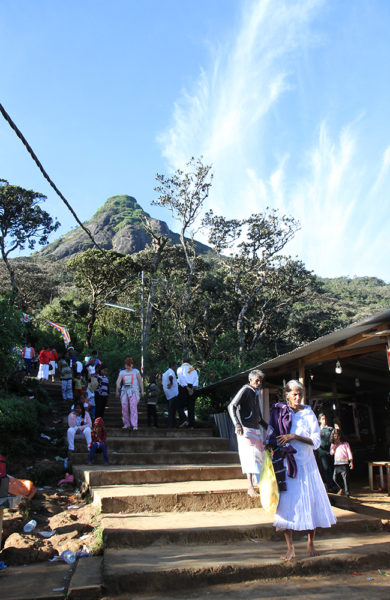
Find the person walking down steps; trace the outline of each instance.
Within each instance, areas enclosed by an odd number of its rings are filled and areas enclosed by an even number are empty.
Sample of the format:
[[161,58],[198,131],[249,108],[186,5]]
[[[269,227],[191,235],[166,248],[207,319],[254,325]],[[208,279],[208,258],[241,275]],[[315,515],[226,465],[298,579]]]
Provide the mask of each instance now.
[[139,371],[133,367],[133,359],[128,356],[125,359],[125,368],[120,371],[116,383],[116,397],[120,397],[122,409],[123,429],[128,430],[131,426],[134,430],[138,430],[138,412],[137,408],[140,398],[144,395],[143,382]]

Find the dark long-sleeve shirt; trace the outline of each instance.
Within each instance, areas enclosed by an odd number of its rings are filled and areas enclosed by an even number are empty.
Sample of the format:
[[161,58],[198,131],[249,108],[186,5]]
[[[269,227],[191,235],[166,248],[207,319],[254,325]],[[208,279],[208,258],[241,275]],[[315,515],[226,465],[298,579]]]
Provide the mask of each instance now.
[[253,388],[248,384],[246,384],[239,390],[228,406],[228,412],[235,426],[240,425],[241,427],[245,427],[259,429],[260,425],[266,429],[267,429],[268,425],[264,420],[261,413],[258,391]]

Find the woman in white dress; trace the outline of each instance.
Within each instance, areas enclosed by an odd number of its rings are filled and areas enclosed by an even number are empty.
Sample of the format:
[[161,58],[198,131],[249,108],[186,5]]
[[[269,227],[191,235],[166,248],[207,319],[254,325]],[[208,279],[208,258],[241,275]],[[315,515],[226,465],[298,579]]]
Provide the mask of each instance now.
[[285,560],[290,560],[296,556],[292,538],[292,530],[308,530],[308,551],[311,557],[317,555],[314,545],[315,531],[317,527],[327,528],[336,522],[330,503],[315,460],[314,451],[320,446],[320,430],[316,416],[310,407],[301,403],[304,393],[304,388],[298,381],[292,380],[286,385],[286,400],[291,413],[291,423],[290,432],[277,437],[278,444],[282,446],[288,444],[296,450],[294,454],[297,469],[295,477],[286,477],[287,490],[280,493],[280,500],[275,514],[274,525],[278,530],[283,530],[287,546],[287,553],[281,557]]

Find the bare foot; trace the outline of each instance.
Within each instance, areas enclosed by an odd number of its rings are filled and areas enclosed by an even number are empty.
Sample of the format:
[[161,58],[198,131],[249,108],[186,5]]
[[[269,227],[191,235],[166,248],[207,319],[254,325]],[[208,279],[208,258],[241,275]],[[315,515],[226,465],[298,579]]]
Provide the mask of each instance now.
[[285,561],[289,561],[295,558],[295,548],[293,547],[289,549],[288,549],[285,555],[282,555],[280,558]]
[[259,497],[259,495],[255,490],[254,488],[249,488],[248,490],[248,494],[251,498],[255,498]]
[[309,542],[308,542],[307,546],[308,552],[310,556],[319,556],[320,554],[315,548],[313,543]]

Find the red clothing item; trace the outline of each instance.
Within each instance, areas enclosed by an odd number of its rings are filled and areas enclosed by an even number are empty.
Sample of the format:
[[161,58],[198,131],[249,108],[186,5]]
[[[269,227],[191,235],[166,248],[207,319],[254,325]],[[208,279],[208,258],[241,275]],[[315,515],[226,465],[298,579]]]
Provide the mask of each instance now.
[[50,351],[49,350],[50,356],[50,361],[57,361],[58,359],[58,354],[56,350],[55,349]]
[[39,363],[44,364],[50,364],[51,356],[51,352],[48,350],[42,350],[40,351],[38,359]]
[[[105,428],[103,419],[99,416],[95,421],[91,432],[92,442],[99,442],[103,443],[106,441],[107,435]],[[99,428],[99,431],[97,431],[97,428]]]
[[[31,345],[30,347],[30,357],[32,360],[35,356],[35,350]],[[26,345],[23,349],[22,354],[23,359],[25,356],[25,352],[27,347]]]

